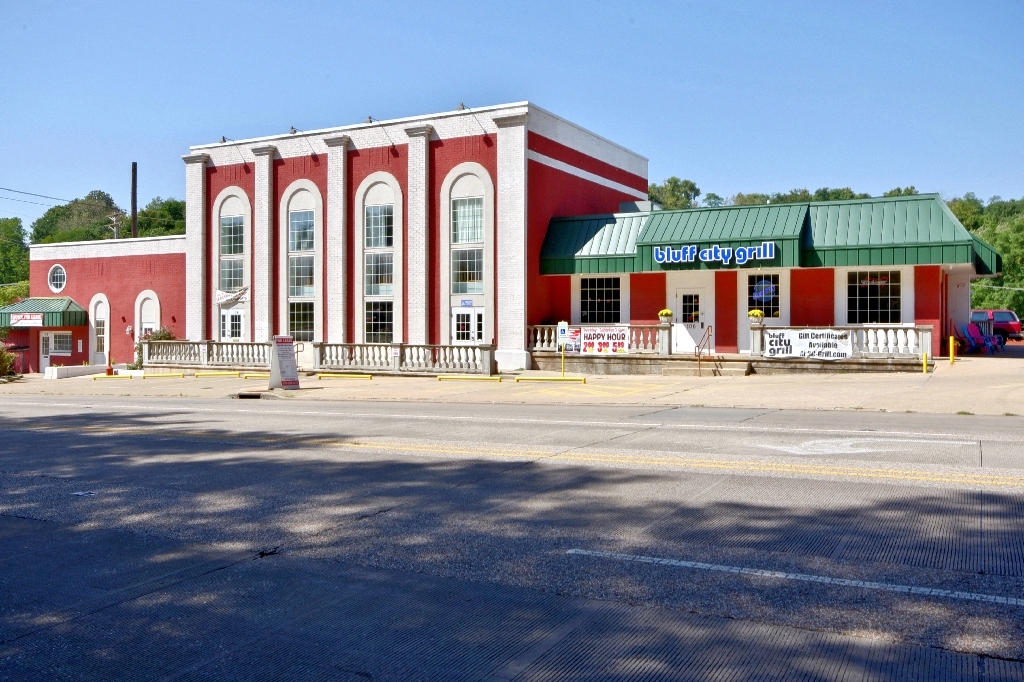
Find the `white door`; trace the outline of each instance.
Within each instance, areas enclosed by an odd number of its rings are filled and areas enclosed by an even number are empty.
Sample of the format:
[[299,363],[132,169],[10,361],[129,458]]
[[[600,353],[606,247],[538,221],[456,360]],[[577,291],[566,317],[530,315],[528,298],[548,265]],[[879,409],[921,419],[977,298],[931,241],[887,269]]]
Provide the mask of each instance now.
[[43,374],[50,365],[50,361],[52,338],[51,333],[45,332],[40,332],[40,355],[39,372]]
[[457,345],[476,345],[484,343],[483,337],[484,321],[484,308],[461,307],[452,309],[451,328],[451,343]]
[[243,311],[239,310],[221,310],[221,327],[220,340],[226,342],[239,342],[243,340],[243,326],[244,318]]
[[[673,353],[692,353],[703,338],[708,329],[707,324],[706,298],[702,288],[681,288],[676,290],[673,332]],[[707,339],[704,346],[710,350]]]
[[92,342],[93,353],[92,364],[101,365],[107,365],[107,305],[102,301],[98,301],[95,306],[93,312],[93,344]]

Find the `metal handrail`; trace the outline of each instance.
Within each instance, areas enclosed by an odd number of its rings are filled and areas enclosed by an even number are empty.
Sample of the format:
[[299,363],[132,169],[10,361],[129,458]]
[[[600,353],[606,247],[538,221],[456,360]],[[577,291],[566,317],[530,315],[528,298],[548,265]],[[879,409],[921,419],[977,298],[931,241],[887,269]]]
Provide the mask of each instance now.
[[713,327],[712,325],[708,325],[699,343],[695,347],[694,352],[697,358],[698,377],[702,377],[701,370],[701,362],[703,350],[709,350]]

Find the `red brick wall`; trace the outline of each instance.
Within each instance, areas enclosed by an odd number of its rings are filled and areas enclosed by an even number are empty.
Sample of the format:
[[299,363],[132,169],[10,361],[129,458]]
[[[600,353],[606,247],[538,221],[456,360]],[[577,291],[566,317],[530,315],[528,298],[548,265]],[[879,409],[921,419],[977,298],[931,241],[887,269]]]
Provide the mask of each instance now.
[[[348,222],[346,251],[347,255],[346,272],[354,273],[355,221],[355,193],[361,182],[374,172],[381,171],[389,173],[394,176],[402,190],[403,198],[403,233],[407,232],[408,200],[408,146],[404,145],[363,149],[351,149],[347,154],[349,166],[348,181]],[[347,341],[354,342],[356,305],[358,283],[353,283],[348,289],[348,302]],[[401,313],[403,317],[403,335],[407,334],[407,302]],[[408,291],[408,267],[404,271],[403,291]],[[407,263],[407,240],[404,240],[403,254]]]
[[790,300],[791,304],[791,325],[796,326],[831,326],[835,324],[834,301],[834,285],[835,279],[834,270],[830,268],[812,268],[804,269],[794,268],[791,272]]
[[[114,363],[131,363],[134,359],[134,337],[125,334],[125,327],[135,325],[135,303],[139,293],[146,290],[153,290],[159,298],[161,317],[160,324],[173,330],[178,337],[184,337],[185,326],[184,254],[156,255],[31,261],[30,266],[30,291],[33,296],[67,296],[87,310],[93,296],[98,293],[105,294],[109,302],[110,352]],[[67,283],[61,294],[55,294],[48,288],[47,277],[50,267],[58,262],[66,269]],[[84,340],[83,355],[65,362],[54,360],[66,365],[83,363],[88,353],[88,327],[75,328],[75,334],[81,333]],[[35,344],[31,352],[33,367],[38,365],[38,333],[33,333]],[[75,352],[79,336],[74,336]]]
[[[429,203],[429,257],[430,269],[429,308],[428,313],[430,343],[439,344],[441,339],[440,319],[441,301],[444,294],[440,289],[441,275],[440,231],[442,202],[441,197],[442,183],[454,167],[464,162],[477,162],[486,169],[495,188],[494,215],[497,219],[497,141],[495,136],[485,134],[444,140],[431,140],[429,150],[430,186]],[[492,287],[497,288],[497,269],[501,267],[496,258],[497,242],[495,238],[494,243],[495,253]],[[495,309],[495,330],[497,327],[497,309]]]
[[658,312],[666,307],[666,273],[635,273],[630,275],[630,324],[659,324]]
[[940,265],[914,266],[914,297],[915,302],[913,314],[915,325],[933,325],[932,344],[932,358],[941,355],[942,327],[942,310],[941,291],[942,279]]
[[737,318],[738,314],[737,304],[738,278],[736,271],[715,271],[715,347],[716,353],[734,353],[738,352]]

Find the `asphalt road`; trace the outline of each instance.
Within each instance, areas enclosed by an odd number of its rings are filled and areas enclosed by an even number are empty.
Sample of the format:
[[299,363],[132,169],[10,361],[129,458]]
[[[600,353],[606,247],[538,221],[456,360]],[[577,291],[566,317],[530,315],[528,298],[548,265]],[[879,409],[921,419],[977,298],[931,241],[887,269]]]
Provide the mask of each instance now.
[[660,679],[1024,680],[1024,418],[885,413],[506,405],[7,397],[0,411],[0,679],[208,679],[451,680]]

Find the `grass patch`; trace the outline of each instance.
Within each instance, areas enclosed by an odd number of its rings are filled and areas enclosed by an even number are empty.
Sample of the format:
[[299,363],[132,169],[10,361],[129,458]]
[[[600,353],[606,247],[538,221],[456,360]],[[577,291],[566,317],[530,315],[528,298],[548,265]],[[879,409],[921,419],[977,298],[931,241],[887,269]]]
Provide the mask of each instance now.
[[1004,414],[1003,412],[1003,416],[1019,416],[1018,414],[1009,412],[1005,412]]
[[965,411],[957,411],[956,414],[959,415],[974,415],[974,413],[973,412]]

